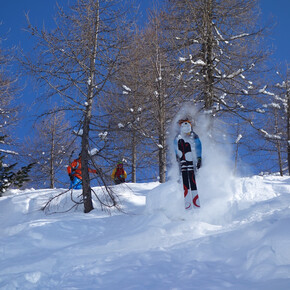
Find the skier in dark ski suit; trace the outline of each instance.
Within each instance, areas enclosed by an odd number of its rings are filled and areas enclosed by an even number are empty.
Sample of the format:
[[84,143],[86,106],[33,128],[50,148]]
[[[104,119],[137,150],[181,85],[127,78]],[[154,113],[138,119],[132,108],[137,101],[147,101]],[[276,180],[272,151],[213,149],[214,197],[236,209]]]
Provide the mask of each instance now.
[[188,119],[184,119],[179,121],[180,129],[180,133],[175,139],[175,150],[178,162],[180,163],[180,167],[181,171],[184,189],[185,209],[199,208],[200,206],[199,198],[198,194],[197,189],[194,170],[196,166],[197,170],[201,167],[202,155],[202,149],[201,142],[198,136],[192,129],[191,123]]

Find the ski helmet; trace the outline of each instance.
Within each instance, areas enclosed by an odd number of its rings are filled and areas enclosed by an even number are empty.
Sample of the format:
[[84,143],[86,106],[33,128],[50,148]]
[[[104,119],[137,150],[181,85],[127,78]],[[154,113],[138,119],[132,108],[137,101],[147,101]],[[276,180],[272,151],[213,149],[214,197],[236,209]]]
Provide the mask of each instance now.
[[118,161],[120,162],[117,162],[117,166],[122,167],[123,166],[123,162],[122,161]]
[[181,124],[186,122],[190,124],[191,125],[192,125],[190,120],[187,118],[183,119],[180,119],[178,122],[178,123],[181,127]]

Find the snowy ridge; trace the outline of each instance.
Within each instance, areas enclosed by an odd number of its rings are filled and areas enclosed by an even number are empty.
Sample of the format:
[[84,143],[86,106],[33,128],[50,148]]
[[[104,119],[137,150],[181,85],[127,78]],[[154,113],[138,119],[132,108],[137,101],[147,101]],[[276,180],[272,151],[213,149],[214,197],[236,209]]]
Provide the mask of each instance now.
[[[82,214],[82,207],[73,212],[47,215],[40,209],[50,196],[61,192],[61,189],[51,190],[16,190],[0,199],[1,236],[0,281],[0,289],[285,289],[289,289],[290,281],[290,177],[256,176],[245,178],[230,178],[222,191],[211,192],[210,179],[206,184],[201,171],[199,176],[201,207],[200,211],[184,212],[181,185],[174,179],[163,184],[154,183],[115,185],[124,213],[116,211],[109,215],[97,209],[88,214]],[[56,206],[60,210],[70,204],[70,198],[61,198]]]

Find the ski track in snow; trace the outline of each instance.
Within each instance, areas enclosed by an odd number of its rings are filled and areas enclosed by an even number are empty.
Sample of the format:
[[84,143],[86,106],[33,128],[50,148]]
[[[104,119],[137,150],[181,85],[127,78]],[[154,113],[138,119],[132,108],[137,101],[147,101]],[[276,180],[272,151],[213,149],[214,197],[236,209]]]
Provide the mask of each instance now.
[[[82,214],[82,207],[72,212],[47,215],[40,209],[50,197],[62,191],[61,189],[23,190],[14,190],[0,199],[1,236],[0,241],[0,289],[278,289],[290,289],[290,178],[277,176],[233,178],[225,186],[225,192],[209,192],[210,185],[204,186],[201,173],[199,191],[201,202],[200,211],[184,212],[181,185],[175,181],[163,183],[124,184],[114,187],[118,194],[125,213],[114,211],[111,215],[96,209],[88,214]],[[70,197],[58,199],[55,210],[70,206]]]

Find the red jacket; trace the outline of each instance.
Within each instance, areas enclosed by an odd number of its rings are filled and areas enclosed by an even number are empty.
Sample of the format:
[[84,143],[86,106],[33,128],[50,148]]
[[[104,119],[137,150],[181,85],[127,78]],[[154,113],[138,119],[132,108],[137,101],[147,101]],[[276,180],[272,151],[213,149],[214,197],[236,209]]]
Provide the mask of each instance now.
[[[82,179],[81,162],[81,158],[77,158],[79,159],[75,159],[67,168],[67,171],[69,175],[72,174],[72,175],[78,177],[76,178]],[[94,173],[96,173],[96,170],[88,168],[89,172]]]
[[113,171],[111,175],[111,178],[114,179],[116,178],[122,180],[120,179],[125,179],[127,178],[127,174],[125,170],[122,168],[120,168],[116,167]]

